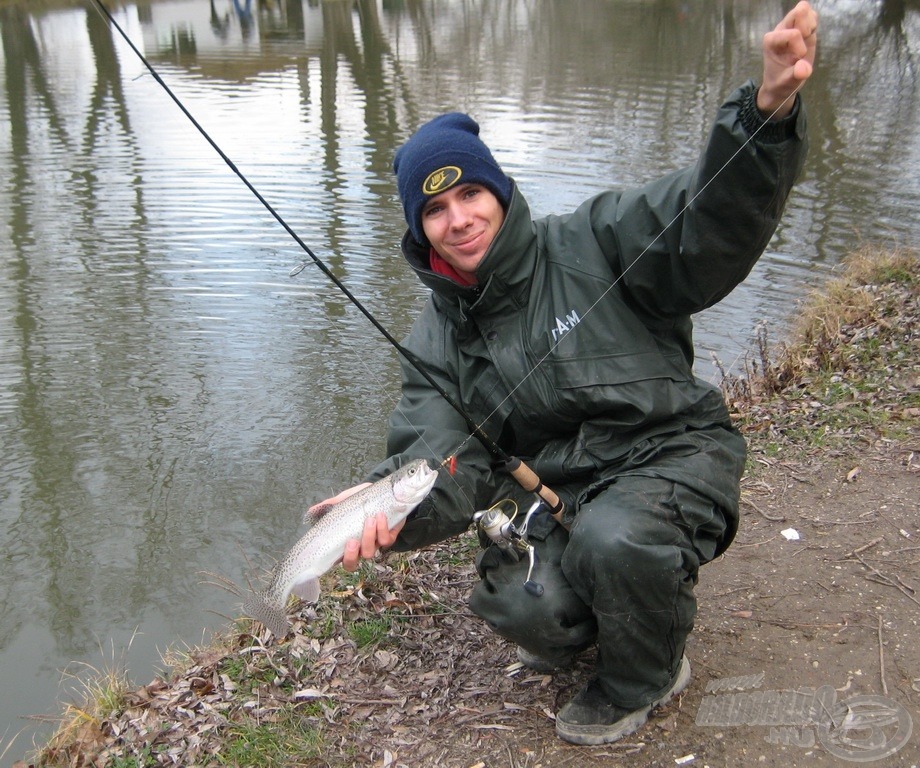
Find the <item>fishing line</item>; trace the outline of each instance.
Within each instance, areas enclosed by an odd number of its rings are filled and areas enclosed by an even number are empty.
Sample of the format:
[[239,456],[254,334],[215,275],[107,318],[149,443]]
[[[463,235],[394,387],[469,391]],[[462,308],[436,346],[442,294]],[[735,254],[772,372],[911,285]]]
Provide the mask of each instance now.
[[[618,284],[626,275],[687,211],[692,205],[746,148],[786,104],[797,95],[803,86],[803,82],[788,95],[763,122],[736,150],[711,177],[686,203],[609,286],[589,306],[581,316],[581,320],[572,328],[561,336],[495,407],[481,423],[489,421],[551,356],[569,335],[576,332],[581,324]],[[473,435],[469,435],[449,455],[454,456],[472,439]],[[417,429],[407,420],[434,456],[436,455]],[[395,410],[400,410],[398,403]]]
[[[449,453],[447,457],[442,459],[425,438],[421,431],[411,421],[402,409],[398,395],[394,400],[392,396],[387,396],[393,404],[393,409],[401,414],[433,458],[438,463],[440,468],[447,469],[448,476],[471,509],[475,511],[475,505],[468,495],[463,487],[454,476],[454,466],[452,462],[455,458],[456,450]],[[373,378],[377,376],[363,357],[357,356],[359,361]],[[468,437],[461,443],[461,447],[472,438]]]
[[[579,322],[567,332],[560,335],[559,339],[551,345],[549,349],[509,392],[483,421],[484,424],[497,413],[557,349],[569,335],[576,332],[581,324],[626,275],[682,216],[690,207],[756,137],[760,132],[787,103],[798,94],[804,84],[804,81],[786,97],[766,119],[737,149],[712,176],[687,202],[648,244],[641,252],[583,313]],[[470,441],[468,436],[453,452],[458,452]]]
[[[520,459],[511,456],[497,444],[451,395],[434,378],[415,355],[401,345],[322,260],[318,257],[226,154],[173,92],[119,24],[101,0],[94,0],[95,7],[109,22],[175,104],[224,162],[321,271],[463,419],[470,433],[452,454],[456,453],[474,437],[482,444],[492,458],[500,462],[525,490],[536,493],[547,501],[556,516],[562,514],[562,503]],[[584,318],[595,308],[629,271],[668,230],[697,198],[724,170],[753,139],[766,124],[766,120],[687,203],[610,286],[585,311]],[[573,329],[560,337],[482,423],[494,415],[551,355]],[[780,105],[771,117],[800,90],[801,84]],[[305,261],[291,272],[292,276],[303,270],[309,262]]]

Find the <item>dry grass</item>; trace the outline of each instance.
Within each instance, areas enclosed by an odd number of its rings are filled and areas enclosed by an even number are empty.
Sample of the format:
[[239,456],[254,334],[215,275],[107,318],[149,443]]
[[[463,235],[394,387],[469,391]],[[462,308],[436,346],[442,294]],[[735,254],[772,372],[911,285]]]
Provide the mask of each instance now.
[[68,765],[79,764],[77,755],[81,753],[93,753],[103,748],[109,737],[106,724],[123,711],[133,686],[126,673],[124,658],[131,643],[121,654],[117,655],[113,646],[108,655],[109,659],[101,669],[86,663],[79,663],[64,672],[65,682],[69,683],[72,695],[77,702],[65,704],[60,726],[43,751],[48,765]]
[[798,373],[820,369],[838,372],[852,367],[854,360],[851,354],[853,347],[860,339],[876,335],[896,336],[900,331],[892,315],[897,309],[891,302],[899,297],[890,297],[881,287],[901,283],[906,291],[915,290],[920,279],[918,255],[910,251],[884,251],[866,248],[845,261],[843,273],[809,296],[793,332],[794,343],[782,347],[781,372],[787,381],[795,381]]
[[904,422],[915,418],[920,408],[920,385],[916,365],[920,335],[917,330],[920,313],[920,259],[915,251],[864,248],[845,261],[834,278],[804,299],[787,341],[771,346],[764,326],[758,329],[754,351],[745,361],[743,375],[723,374],[721,386],[738,425],[749,437],[765,434],[774,441],[793,440],[804,447],[823,447],[837,439],[898,437]]

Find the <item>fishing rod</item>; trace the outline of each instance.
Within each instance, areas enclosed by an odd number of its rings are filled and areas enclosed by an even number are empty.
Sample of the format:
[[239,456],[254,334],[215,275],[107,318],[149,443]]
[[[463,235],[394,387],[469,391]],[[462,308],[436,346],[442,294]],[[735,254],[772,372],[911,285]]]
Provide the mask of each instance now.
[[512,475],[523,489],[540,497],[549,507],[550,512],[557,521],[563,522],[564,505],[556,493],[544,485],[534,471],[518,458],[510,455],[490,437],[454,397],[447,392],[426,369],[422,361],[398,342],[324,262],[311,249],[249,180],[202,126],[163,80],[157,71],[136,46],[101,0],[93,0],[96,6],[131,49],[155,80],[226,164],[315,264],[383,336],[463,419],[471,435],[481,443],[492,459]]

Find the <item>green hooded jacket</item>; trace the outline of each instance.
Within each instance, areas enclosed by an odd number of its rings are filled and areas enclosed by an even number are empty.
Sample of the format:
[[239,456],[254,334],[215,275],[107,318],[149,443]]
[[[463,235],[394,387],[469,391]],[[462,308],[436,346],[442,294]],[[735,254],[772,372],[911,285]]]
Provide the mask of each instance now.
[[[736,90],[721,109],[698,163],[639,188],[598,194],[567,215],[532,219],[527,203],[515,187],[502,227],[476,271],[478,286],[466,287],[430,270],[427,250],[406,234],[401,245],[406,259],[432,293],[404,345],[507,453],[524,459],[549,487],[579,489],[608,482],[625,473],[671,479],[704,493],[723,509],[731,522],[722,549],[734,534],[745,445],[733,427],[719,389],[694,377],[691,315],[717,303],[747,276],[771,238],[806,154],[805,114],[800,102],[784,121],[765,124],[756,109],[753,81]],[[473,514],[506,495],[510,480],[468,430],[465,421],[409,364],[402,360],[402,398],[390,419],[386,460],[370,476],[375,480],[415,457],[442,460],[456,454],[456,473],[444,477],[408,520],[394,549],[415,549],[457,534],[469,527]]]

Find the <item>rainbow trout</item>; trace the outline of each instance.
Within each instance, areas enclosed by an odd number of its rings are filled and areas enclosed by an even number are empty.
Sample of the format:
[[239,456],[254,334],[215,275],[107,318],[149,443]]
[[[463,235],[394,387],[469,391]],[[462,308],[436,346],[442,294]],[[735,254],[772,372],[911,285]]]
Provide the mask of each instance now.
[[286,614],[287,599],[292,592],[308,602],[316,602],[320,592],[319,577],[341,560],[347,540],[361,538],[366,518],[385,512],[391,528],[403,520],[429,493],[437,478],[437,471],[430,469],[426,461],[419,459],[409,463],[394,472],[337,503],[320,506],[305,516],[314,523],[284,558],[274,566],[268,588],[251,594],[243,606],[244,614],[261,622],[279,640],[291,629]]

